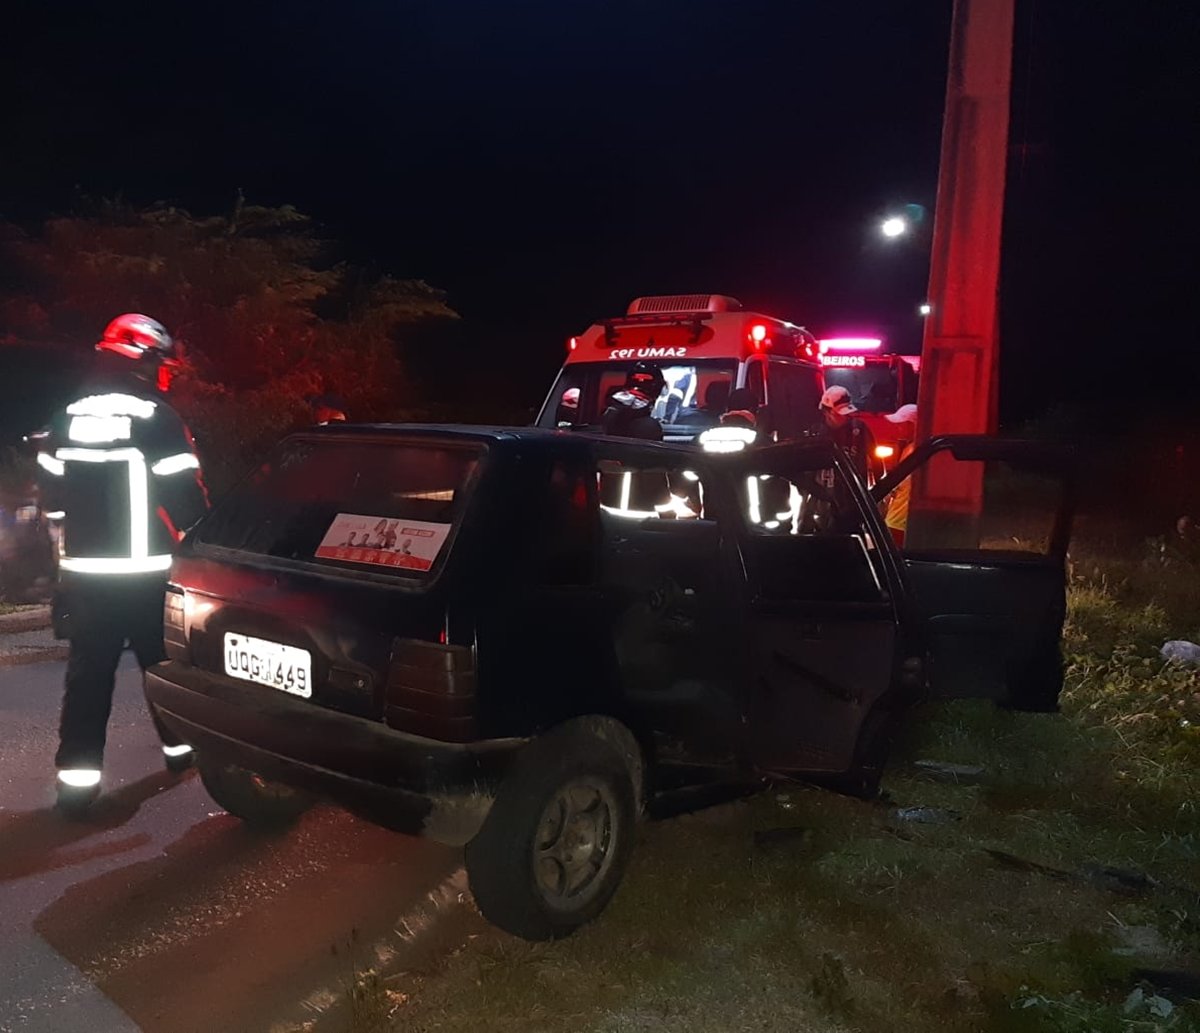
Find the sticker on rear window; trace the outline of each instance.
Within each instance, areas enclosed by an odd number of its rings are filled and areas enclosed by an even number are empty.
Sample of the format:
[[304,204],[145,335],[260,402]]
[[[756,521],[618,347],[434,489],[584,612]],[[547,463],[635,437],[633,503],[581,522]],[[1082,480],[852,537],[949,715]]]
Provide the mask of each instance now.
[[424,571],[430,570],[448,536],[452,525],[395,518],[338,513],[316,551],[316,557],[387,567]]

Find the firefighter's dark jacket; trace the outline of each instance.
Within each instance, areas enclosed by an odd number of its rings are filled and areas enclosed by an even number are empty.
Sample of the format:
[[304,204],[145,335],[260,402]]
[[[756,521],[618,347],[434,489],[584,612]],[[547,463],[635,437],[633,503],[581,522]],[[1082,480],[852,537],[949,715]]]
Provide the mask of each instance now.
[[63,512],[63,552],[60,562],[62,571],[84,574],[133,574],[167,570],[176,541],[207,509],[207,499],[191,435],[182,420],[161,395],[139,381],[102,379],[90,383],[53,420],[40,439],[38,460],[44,510]]

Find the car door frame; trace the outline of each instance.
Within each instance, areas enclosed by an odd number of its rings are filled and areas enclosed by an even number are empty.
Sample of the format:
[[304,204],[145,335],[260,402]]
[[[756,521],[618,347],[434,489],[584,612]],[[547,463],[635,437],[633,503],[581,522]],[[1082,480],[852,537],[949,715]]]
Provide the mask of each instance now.
[[[719,727],[727,734],[729,714],[725,712],[727,706],[736,709],[740,701],[735,684],[722,676],[722,665],[712,667],[715,677],[693,700],[674,698],[665,694],[658,700],[649,699],[638,686],[623,685],[622,693],[641,733],[658,737],[662,743],[684,743],[693,738],[691,732],[712,721],[714,713],[720,715]],[[720,565],[713,577],[718,587],[729,586],[731,572],[740,560],[735,543],[730,539],[727,522],[719,516],[719,503],[709,516],[712,503],[707,489],[714,476],[702,453],[677,445],[597,437],[592,454],[593,464],[598,473],[605,459],[652,469],[687,469],[696,473],[705,492],[705,525],[712,525],[711,533],[717,541],[717,555],[713,558]],[[690,520],[655,520],[648,518],[630,521],[630,532],[649,544],[660,536],[680,535],[682,539],[698,533],[698,528],[672,526],[692,524]],[[722,734],[722,761],[731,761],[739,746],[739,737]],[[738,600],[731,596],[724,602],[725,616],[733,624],[739,617]],[[616,586],[607,584],[603,587],[617,610],[619,592]],[[606,548],[602,517],[600,549],[602,554]]]
[[[1066,559],[1077,492],[1073,449],[1041,442],[984,435],[942,435],[923,442],[868,492],[877,506],[906,478],[914,474],[938,453],[949,452],[956,461],[1005,462],[1024,470],[1046,473],[1061,480],[1062,493],[1048,537],[1047,552],[1024,555],[997,550],[950,548],[905,551],[888,540],[897,579],[904,587],[913,624],[925,641],[925,677],[930,694],[941,699],[962,696],[988,698],[1013,708],[1042,712],[1056,710],[1062,675],[1059,651],[1061,620],[1065,615]],[[1027,659],[1034,674],[1030,690],[1015,689],[1013,670],[1003,671],[1004,691],[954,693],[937,670],[957,648],[985,628],[996,631],[1000,614],[985,605],[996,600],[995,586],[1006,571],[1013,577],[1033,578],[1040,571],[1054,571],[1062,590],[1046,582],[1045,592],[1062,596],[1055,604],[1060,627],[1039,641]],[[973,570],[975,610],[963,613],[941,612],[939,604],[928,595],[928,568],[942,567],[959,572]],[[991,672],[998,686],[1002,672]],[[1020,624],[1015,613],[1002,615],[1013,617],[1012,625]],[[1015,637],[1007,645],[1016,647]]]
[[[735,524],[732,534],[741,552],[744,655],[749,659],[755,655],[756,611],[779,617],[795,617],[799,643],[820,641],[822,618],[827,626],[875,619],[887,623],[892,631],[885,673],[879,674],[868,704],[856,714],[854,747],[826,760],[819,756],[819,744],[795,742],[790,763],[781,753],[766,764],[769,754],[754,744],[754,722],[765,712],[757,695],[773,690],[761,681],[767,674],[762,662],[751,662],[745,689],[745,707],[748,721],[747,756],[759,770],[785,771],[839,784],[845,775],[848,787],[867,792],[877,781],[883,757],[878,753],[893,725],[892,718],[912,696],[908,668],[912,646],[902,590],[886,529],[846,456],[830,441],[787,441],[733,456],[722,465],[722,518]],[[788,456],[794,456],[813,469],[835,467],[851,489],[859,524],[872,536],[878,564],[868,557],[882,593],[879,601],[838,603],[818,600],[771,600],[758,598],[754,560],[747,554],[753,532],[737,502],[736,480],[747,466],[780,462],[786,467]],[[793,670],[799,681],[808,687],[784,689],[794,695],[779,702],[779,716],[803,710],[806,696],[820,699],[811,689],[822,684],[812,671]],[[848,711],[862,703],[860,695],[845,691],[836,701]],[[835,696],[833,685],[822,687]],[[769,749],[782,748],[777,741]]]
[[1064,499],[1050,537],[1050,554],[1065,557],[1069,543],[1076,497],[1077,483],[1073,473],[1075,454],[1073,448],[1023,439],[1011,439],[988,435],[965,435],[939,435],[920,444],[882,479],[868,490],[869,497],[878,504],[904,479],[926,463],[936,452],[949,451],[956,459],[966,461],[1011,461],[1015,456],[1022,467],[1064,474]]

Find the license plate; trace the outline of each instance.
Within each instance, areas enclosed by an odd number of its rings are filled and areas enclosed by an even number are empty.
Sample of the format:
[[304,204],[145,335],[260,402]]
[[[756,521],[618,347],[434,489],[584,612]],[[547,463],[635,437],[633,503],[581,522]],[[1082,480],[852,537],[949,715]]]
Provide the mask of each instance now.
[[306,650],[242,634],[226,633],[224,637],[224,661],[226,675],[275,688],[306,698],[312,696],[311,655]]

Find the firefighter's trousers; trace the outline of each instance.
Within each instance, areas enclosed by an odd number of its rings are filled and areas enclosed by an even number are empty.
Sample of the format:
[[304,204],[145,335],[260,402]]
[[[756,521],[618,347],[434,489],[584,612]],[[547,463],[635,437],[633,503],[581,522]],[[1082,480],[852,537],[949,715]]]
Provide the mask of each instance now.
[[[57,767],[101,769],[112,702],[116,669],[127,643],[132,649],[142,670],[165,659],[163,632],[164,575],[106,575],[76,574],[64,575],[56,608],[70,647],[60,725],[60,742],[55,761]],[[175,745],[180,741],[155,721],[160,737],[166,745]]]

